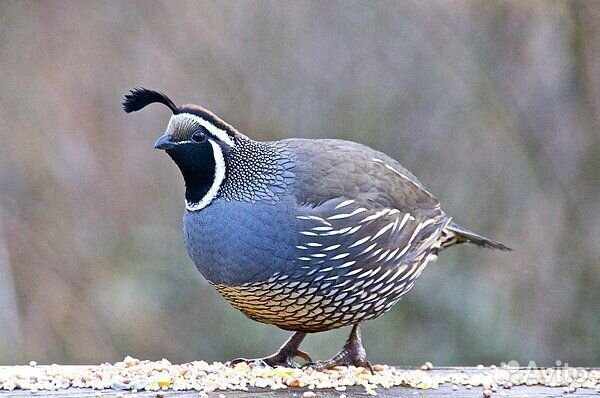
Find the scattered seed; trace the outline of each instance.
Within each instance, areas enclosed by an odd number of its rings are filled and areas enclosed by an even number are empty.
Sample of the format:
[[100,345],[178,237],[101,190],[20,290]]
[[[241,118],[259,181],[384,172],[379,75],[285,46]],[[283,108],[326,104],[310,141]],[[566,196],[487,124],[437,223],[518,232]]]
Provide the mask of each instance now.
[[[391,388],[397,386],[411,387],[415,396],[423,393],[418,390],[438,389],[440,385],[450,385],[453,391],[481,386],[483,394],[507,395],[501,389],[510,389],[514,385],[537,385],[563,389],[566,394],[582,389],[593,391],[600,387],[600,371],[593,369],[585,370],[586,380],[574,377],[585,373],[583,369],[561,368],[559,377],[548,377],[544,370],[519,369],[515,366],[477,369],[478,371],[458,369],[453,373],[443,372],[400,369],[384,365],[374,365],[375,375],[361,367],[339,367],[321,372],[313,369],[273,368],[264,365],[242,363],[232,367],[218,362],[210,364],[203,361],[174,365],[166,360],[154,362],[141,360],[127,356],[122,362],[89,367],[57,366],[28,366],[0,367],[0,391],[25,390],[34,391],[50,391],[69,388],[86,388],[94,390],[93,394],[98,398],[103,396],[101,390],[120,389],[129,391],[154,392],[157,398],[165,398],[163,391],[197,391],[199,397],[206,397],[210,394],[221,397],[225,391],[247,391],[257,388],[273,390],[292,388],[309,388],[307,397],[317,396],[319,389],[326,388],[345,393],[348,387],[363,388],[363,394],[376,395],[379,388]],[[432,370],[434,365],[428,362],[421,369]],[[118,392],[122,397],[124,392]]]

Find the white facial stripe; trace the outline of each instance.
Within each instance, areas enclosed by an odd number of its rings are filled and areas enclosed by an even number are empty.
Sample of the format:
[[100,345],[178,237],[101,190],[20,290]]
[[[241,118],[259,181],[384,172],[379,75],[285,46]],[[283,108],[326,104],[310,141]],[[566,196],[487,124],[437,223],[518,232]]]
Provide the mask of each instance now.
[[210,188],[204,197],[198,203],[190,203],[186,201],[186,208],[190,211],[197,211],[202,209],[212,202],[212,201],[216,196],[221,185],[225,177],[225,172],[226,168],[222,150],[220,146],[212,140],[208,139],[213,149],[213,155],[215,162],[215,173],[214,180]]
[[191,122],[194,122],[202,126],[208,130],[208,132],[217,138],[231,147],[236,146],[233,140],[226,131],[219,128],[214,125],[206,120],[196,115],[188,113],[182,113],[171,116],[167,129],[168,132],[172,132],[179,128],[180,128]]

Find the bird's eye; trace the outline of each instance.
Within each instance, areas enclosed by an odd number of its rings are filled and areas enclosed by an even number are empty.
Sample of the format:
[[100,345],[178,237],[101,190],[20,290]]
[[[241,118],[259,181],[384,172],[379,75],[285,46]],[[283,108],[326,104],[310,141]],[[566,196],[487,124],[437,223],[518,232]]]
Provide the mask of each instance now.
[[191,139],[195,142],[198,143],[202,143],[207,140],[205,139],[207,138],[205,132],[202,130],[196,130],[192,135]]

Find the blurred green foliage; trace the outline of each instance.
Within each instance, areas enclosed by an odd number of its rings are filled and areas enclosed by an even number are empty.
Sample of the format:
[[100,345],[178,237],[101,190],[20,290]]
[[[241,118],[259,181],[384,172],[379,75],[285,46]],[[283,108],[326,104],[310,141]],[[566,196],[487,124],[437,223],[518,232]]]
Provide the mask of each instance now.
[[[513,246],[516,251],[506,254],[463,247],[450,250],[426,270],[414,289],[388,314],[365,325],[365,343],[372,361],[414,366],[429,360],[436,364],[467,365],[514,360],[552,366],[557,359],[575,365],[600,364],[600,3],[596,1],[380,1],[274,2],[245,0],[220,2],[142,1],[0,1],[0,363],[91,363],[118,360],[126,355],[175,361],[216,360],[264,355],[276,349],[288,333],[246,319],[223,300],[195,269],[185,252],[182,240],[183,185],[177,169],[167,157],[151,148],[169,120],[168,109],[158,106],[127,116],[119,104],[127,89],[141,85],[166,92],[178,103],[192,102],[204,105],[253,138],[267,140],[295,137],[344,138],[366,143],[400,160],[438,196],[447,212],[467,227]],[[343,345],[348,329],[311,336],[303,346],[317,358],[327,358]]]

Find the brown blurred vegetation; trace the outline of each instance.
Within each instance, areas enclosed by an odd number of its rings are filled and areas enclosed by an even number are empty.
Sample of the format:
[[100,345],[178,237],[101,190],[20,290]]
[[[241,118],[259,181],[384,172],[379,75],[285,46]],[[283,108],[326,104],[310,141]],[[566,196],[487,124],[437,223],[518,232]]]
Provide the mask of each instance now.
[[[366,143],[400,160],[435,193],[455,220],[479,232],[512,245],[516,251],[507,254],[462,247],[447,252],[426,271],[413,291],[385,317],[367,324],[364,335],[372,361],[416,366],[426,360],[445,365],[535,360],[539,365],[552,365],[556,359],[575,365],[600,365],[600,1],[416,1],[391,2],[143,1],[0,1],[0,363],[40,362],[87,363],[118,360],[127,354],[148,358],[225,360],[237,356],[257,356],[272,352],[288,333],[249,321],[233,309],[203,280],[186,255],[182,241],[183,182],[171,160],[151,147],[168,122],[169,111],[159,105],[129,116],[122,112],[120,102],[127,89],[141,85],[166,92],[178,103],[193,102],[208,107],[251,137],[266,140],[294,137],[337,137]],[[318,358],[325,358],[341,347],[347,330],[310,337],[304,347]]]

